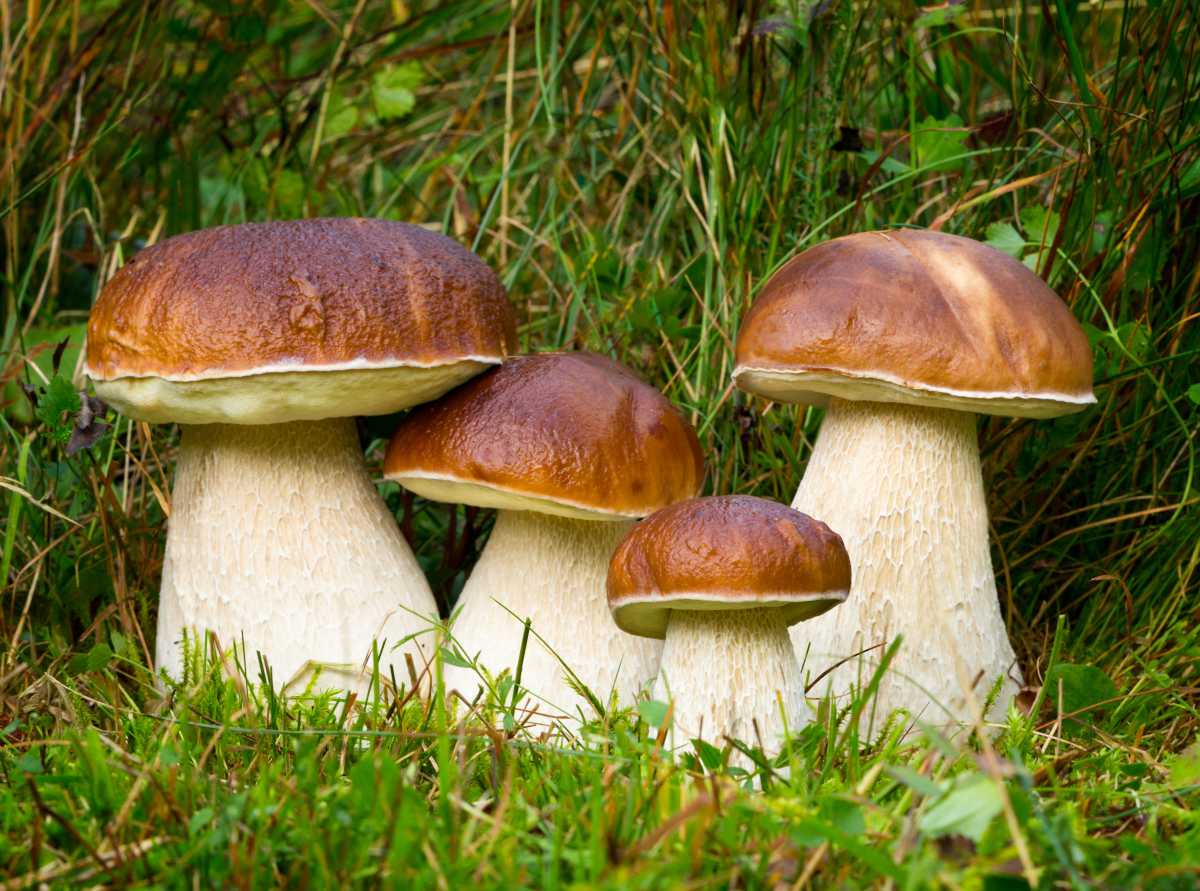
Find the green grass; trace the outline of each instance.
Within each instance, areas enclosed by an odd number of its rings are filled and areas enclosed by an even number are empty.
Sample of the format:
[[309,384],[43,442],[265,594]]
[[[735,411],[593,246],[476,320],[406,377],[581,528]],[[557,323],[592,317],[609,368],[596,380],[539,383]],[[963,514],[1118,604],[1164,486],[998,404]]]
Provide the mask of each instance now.
[[[3,240],[0,465],[0,873],[10,885],[394,885],[424,887],[1194,888],[1200,886],[1200,504],[1195,465],[1200,404],[1200,10],[1190,1],[974,5],[924,13],[909,3],[560,3],[260,3],[232,20],[224,3],[44,2],[6,5],[0,20],[0,225]],[[256,687],[257,668],[235,681],[208,674],[163,695],[148,670],[176,431],[117,419],[91,448],[66,454],[77,402],[69,386],[81,324],[101,283],[142,244],[197,227],[245,220],[352,212],[429,223],[470,244],[500,271],[520,317],[523,346],[597,349],[630,364],[692,414],[710,459],[706,489],[789,499],[820,418],[730,390],[731,342],[757,284],[797,250],[844,232],[898,225],[930,226],[991,241],[1033,264],[1071,305],[1095,344],[1098,406],[1055,422],[989,420],[981,428],[1002,604],[1030,691],[1002,728],[952,740],[898,725],[876,742],[857,739],[853,714],[871,702],[823,703],[783,757],[747,773],[718,768],[729,747],[669,754],[660,709],[594,714],[583,742],[566,745],[520,727],[492,732],[464,702],[386,694],[361,700],[280,699]],[[423,503],[383,486],[441,597],[450,604],[487,533],[488,514]],[[373,467],[391,421],[369,424]],[[53,345],[74,336],[56,367]]]

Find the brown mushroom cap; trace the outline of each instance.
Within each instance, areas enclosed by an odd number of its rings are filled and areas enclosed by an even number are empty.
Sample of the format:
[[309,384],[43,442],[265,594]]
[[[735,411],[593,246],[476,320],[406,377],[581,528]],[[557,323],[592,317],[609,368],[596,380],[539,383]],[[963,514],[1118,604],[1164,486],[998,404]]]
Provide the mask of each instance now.
[[[85,373],[129,414],[149,420],[227,421],[252,423],[394,411],[435,395],[488,365],[499,363],[515,343],[515,320],[497,276],[480,258],[445,236],[412,225],[380,219],[328,218],[216,227],[176,236],[136,254],[105,287],[90,314]],[[299,412],[292,396],[277,393],[288,388],[315,390],[320,410]],[[383,405],[378,391],[383,380],[393,384]],[[401,376],[370,377],[377,372],[397,370]],[[253,400],[242,404],[237,397],[253,390]],[[318,379],[341,374],[341,382]],[[255,406],[262,399],[277,406]]]
[[823,613],[845,600],[850,587],[851,567],[842,539],[825,524],[772,500],[742,495],[696,498],[664,509],[644,520],[625,538],[612,557],[607,580],[608,602],[617,625],[629,634],[663,638],[671,609],[699,611],[780,608],[788,625]]
[[514,357],[437,401],[417,408],[402,420],[389,444],[383,473],[420,495],[438,500],[596,519],[642,516],[698,493],[705,472],[697,434],[670,401],[617,362],[589,352],[565,352]]
[[742,389],[779,401],[824,404],[829,397],[914,404],[1012,416],[1050,417],[1077,411],[1095,402],[1092,392],[1092,354],[1084,332],[1064,302],[1032,271],[1008,255],[971,239],[924,230],[897,230],[854,234],[818,245],[789,260],[765,285],[742,323],[736,347],[735,383]]

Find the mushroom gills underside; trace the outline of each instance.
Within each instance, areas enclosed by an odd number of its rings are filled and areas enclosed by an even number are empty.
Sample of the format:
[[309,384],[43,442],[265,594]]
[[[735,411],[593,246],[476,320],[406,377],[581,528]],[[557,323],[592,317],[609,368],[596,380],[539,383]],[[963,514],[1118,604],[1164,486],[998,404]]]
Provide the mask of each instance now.
[[109,380],[92,379],[97,395],[125,414],[151,423],[272,425],[301,420],[316,420],[345,415],[381,415],[399,411],[437,398],[495,364],[495,360],[465,359],[432,366],[356,363],[340,367],[305,368],[300,365],[278,365],[241,374],[214,375],[190,379],[172,379],[160,376],[120,377]]
[[409,682],[405,653],[411,654],[419,672],[427,662],[437,610],[427,581],[397,525],[368,476],[352,418],[258,426],[212,424],[184,427],[177,465],[162,582],[157,641],[157,664],[175,678],[182,676],[185,636],[199,644],[211,631],[225,653],[235,646],[251,680],[258,681],[258,652],[267,659],[276,688],[301,689],[319,669],[318,688],[365,690],[372,669],[373,647],[383,647],[379,661],[382,678]]
[[[606,603],[605,582],[610,556],[633,524],[628,520],[606,521],[572,519],[523,510],[500,510],[489,540],[460,596],[451,632],[462,651],[496,677],[506,670],[515,678],[526,618],[531,619],[531,632],[521,666],[520,686],[531,694],[521,708],[535,708],[545,716],[592,714],[592,709],[569,685],[563,663],[606,705],[613,689],[625,705],[654,677],[662,642],[627,635],[615,626]],[[445,686],[471,700],[484,681],[474,669],[444,665]]]
[[692,738],[702,738],[720,746],[727,736],[754,746],[762,745],[770,755],[778,751],[786,731],[792,734],[809,722],[803,683],[783,610],[771,607],[719,610],[672,610],[669,616],[660,670],[654,690],[654,699],[672,703],[674,745],[685,747]]
[[832,691],[841,698],[867,683],[888,644],[899,634],[904,640],[880,686],[875,706],[863,712],[878,727],[889,712],[900,707],[928,722],[945,725],[972,720],[965,689],[970,688],[981,708],[994,681],[1005,676],[991,716],[1001,715],[1022,682],[999,606],[989,549],[987,510],[978,449],[975,415],[954,410],[832,399],[792,506],[823,520],[842,536],[852,563],[852,583],[849,597],[841,607],[792,628],[793,639],[807,675],[814,677],[844,658],[849,660],[826,676],[817,692]]

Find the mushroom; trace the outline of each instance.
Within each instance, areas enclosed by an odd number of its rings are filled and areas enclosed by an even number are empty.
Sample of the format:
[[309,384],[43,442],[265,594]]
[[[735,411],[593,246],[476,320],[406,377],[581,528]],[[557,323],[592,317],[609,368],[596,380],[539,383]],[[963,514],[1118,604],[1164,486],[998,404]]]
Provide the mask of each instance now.
[[688,738],[731,738],[764,745],[769,753],[777,751],[785,733],[807,723],[803,679],[787,627],[830,610],[846,598],[850,585],[850,562],[840,537],[822,522],[775,502],[747,495],[696,498],[661,510],[639,524],[619,546],[611,560],[607,581],[608,603],[617,626],[629,634],[665,640],[655,698],[672,702],[674,728]]
[[[564,672],[563,665],[603,700],[614,690],[626,702],[655,674],[660,647],[654,642],[631,639],[613,627],[605,604],[604,587],[609,558],[636,518],[697,493],[703,479],[703,461],[695,431],[663,395],[612,360],[585,351],[514,357],[434,403],[419,407],[401,421],[386,453],[384,475],[427,499],[500,509],[491,535],[460,596],[452,634],[465,653],[493,673],[517,669],[526,618],[532,627],[522,666],[521,686],[551,706],[571,710],[581,702]],[[445,687],[474,695],[481,678],[470,668],[446,666]]]
[[885,713],[897,708],[946,725],[971,718],[998,679],[1004,679],[994,706],[1002,711],[1022,681],[1000,612],[989,550],[987,510],[976,431],[976,413],[1047,419],[1092,405],[1090,345],[1070,310],[1041,279],[1015,259],[973,240],[931,231],[897,230],[850,235],[818,245],[787,262],[765,285],[739,330],[734,381],[740,388],[773,400],[825,406],[827,413],[792,506],[821,516],[842,534],[855,569],[852,605],[792,631],[798,652],[817,670],[849,660],[830,675],[833,692],[844,693],[869,677],[887,642],[900,634],[905,641],[879,689],[877,707]]
[[322,665],[321,687],[361,686],[375,644],[388,647],[381,660],[383,676],[398,662],[398,677],[406,677],[404,653],[421,656],[420,634],[436,619],[436,608],[423,573],[366,471],[353,416],[389,413],[431,399],[500,361],[515,341],[515,322],[501,283],[479,258],[444,236],[408,224],[370,219],[321,219],[219,227],[174,237],[138,253],[103,289],[90,315],[85,371],[100,396],[132,419],[183,424],[163,568],[156,651],[158,667],[179,678],[185,670],[183,640],[211,630],[223,646],[245,644],[245,657],[262,652],[278,685],[311,677],[307,667]]

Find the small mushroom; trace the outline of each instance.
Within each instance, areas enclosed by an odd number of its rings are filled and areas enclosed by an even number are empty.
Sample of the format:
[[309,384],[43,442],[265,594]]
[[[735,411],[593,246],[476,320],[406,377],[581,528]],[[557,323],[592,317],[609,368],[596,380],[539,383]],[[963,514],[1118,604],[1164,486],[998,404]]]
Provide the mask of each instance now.
[[[603,591],[610,556],[635,519],[697,493],[703,479],[703,461],[695,432],[668,400],[619,364],[596,354],[577,352],[516,356],[437,401],[414,410],[399,424],[385,458],[385,475],[426,499],[500,509],[490,537],[461,594],[452,633],[464,651],[493,673],[517,669],[526,618],[532,630],[522,665],[521,685],[554,708],[571,709],[580,704],[559,660],[604,701],[613,689],[625,701],[654,676],[660,646],[620,634],[609,618]],[[481,680],[471,669],[446,666],[445,685],[473,695]]]
[[739,330],[734,381],[740,388],[777,401],[826,406],[828,411],[792,506],[824,518],[843,535],[855,570],[852,604],[793,631],[796,646],[817,670],[847,660],[829,679],[839,695],[869,676],[886,643],[901,634],[905,642],[880,686],[877,703],[883,714],[902,706],[925,720],[948,723],[970,719],[969,688],[980,705],[996,679],[1003,679],[996,710],[1003,712],[1022,680],[1001,616],[989,550],[987,510],[976,431],[976,414],[1045,418],[1078,411],[1093,403],[1091,353],[1086,337],[1068,308],[1041,279],[1019,262],[977,241],[930,231],[900,230],[851,235],[818,245],[787,262],[765,285]]
[[777,751],[786,729],[796,730],[807,722],[802,673],[788,633],[789,626],[831,610],[846,598],[851,578],[850,562],[840,537],[822,522],[775,502],[750,496],[736,495],[694,499],[663,509],[637,525],[612,556],[607,582],[608,602],[615,624],[630,634],[665,640],[655,698],[672,701],[675,732],[687,738],[738,739]]
[[422,571],[366,471],[353,416],[390,413],[433,398],[500,361],[515,340],[514,318],[497,277],[480,259],[449,239],[414,226],[379,219],[321,219],[219,227],[174,237],[136,255],[104,288],[90,316],[85,371],[100,396],[132,419],[183,424],[164,559],[156,651],[158,667],[177,677],[183,672],[183,639],[211,630],[224,647],[244,645],[251,677],[257,674],[254,652],[265,655],[277,685],[309,677],[308,666],[323,665],[322,686],[361,686],[375,644],[387,644],[380,669],[408,678],[404,655],[423,656],[419,638],[436,618],[436,607]]

